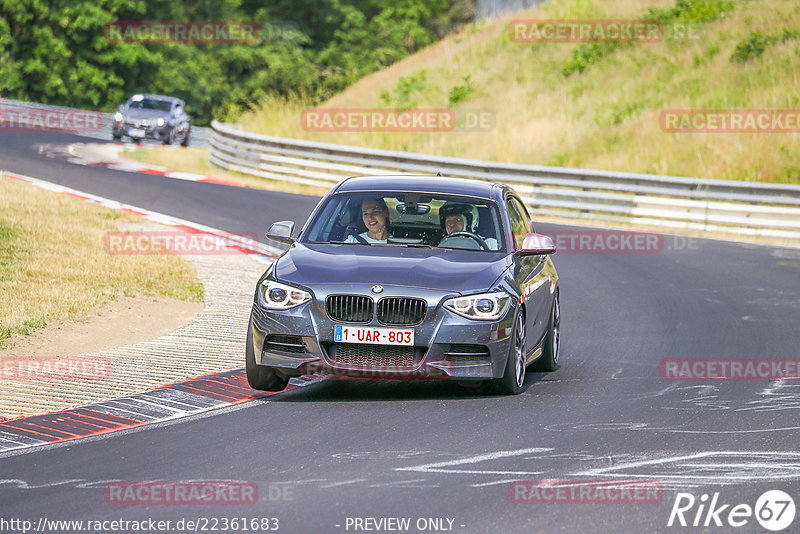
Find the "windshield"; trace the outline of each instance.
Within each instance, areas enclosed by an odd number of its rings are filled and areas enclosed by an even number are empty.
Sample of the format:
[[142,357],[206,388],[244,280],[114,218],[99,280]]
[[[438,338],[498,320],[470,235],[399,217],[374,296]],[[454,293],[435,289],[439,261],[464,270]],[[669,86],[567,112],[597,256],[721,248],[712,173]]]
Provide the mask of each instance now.
[[141,109],[162,111],[166,112],[170,111],[172,103],[170,101],[146,98],[132,101],[128,103],[128,109]]
[[498,210],[494,203],[485,199],[450,195],[419,193],[382,193],[342,193],[331,196],[317,215],[300,241],[310,243],[344,243],[356,245],[396,245],[414,247],[430,247],[485,251],[503,251]]

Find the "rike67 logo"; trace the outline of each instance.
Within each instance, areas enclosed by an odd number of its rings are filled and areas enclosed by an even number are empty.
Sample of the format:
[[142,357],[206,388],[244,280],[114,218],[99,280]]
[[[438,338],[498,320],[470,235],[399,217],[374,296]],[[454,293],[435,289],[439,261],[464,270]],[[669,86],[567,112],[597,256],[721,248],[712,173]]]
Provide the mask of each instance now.
[[749,525],[748,531],[755,531],[751,521],[754,517],[763,528],[772,531],[784,530],[792,524],[795,518],[796,510],[792,497],[782,490],[768,490],[757,499],[754,507],[743,503],[735,505],[720,502],[720,493],[716,491],[710,499],[708,494],[703,494],[699,499],[690,493],[681,492],[677,494],[666,526],[719,527],[725,526],[737,528]]

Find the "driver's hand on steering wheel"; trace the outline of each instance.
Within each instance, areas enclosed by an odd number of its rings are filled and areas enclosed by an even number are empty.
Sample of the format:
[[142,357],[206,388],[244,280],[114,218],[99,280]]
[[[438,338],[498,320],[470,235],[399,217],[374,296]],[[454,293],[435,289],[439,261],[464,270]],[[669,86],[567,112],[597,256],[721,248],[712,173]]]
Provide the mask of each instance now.
[[463,231],[458,231],[449,234],[443,238],[439,244],[440,247],[443,247],[446,243],[448,239],[459,238],[465,237],[474,240],[478,245],[480,250],[489,250],[489,247],[484,239],[480,236],[471,232]]

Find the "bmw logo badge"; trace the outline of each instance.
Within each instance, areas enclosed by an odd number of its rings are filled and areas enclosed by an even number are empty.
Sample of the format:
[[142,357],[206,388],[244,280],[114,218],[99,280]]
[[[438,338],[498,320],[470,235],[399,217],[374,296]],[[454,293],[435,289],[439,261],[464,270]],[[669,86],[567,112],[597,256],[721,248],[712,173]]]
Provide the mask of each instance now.
[[373,293],[379,294],[383,292],[384,288],[380,285],[376,285],[371,288],[371,289]]

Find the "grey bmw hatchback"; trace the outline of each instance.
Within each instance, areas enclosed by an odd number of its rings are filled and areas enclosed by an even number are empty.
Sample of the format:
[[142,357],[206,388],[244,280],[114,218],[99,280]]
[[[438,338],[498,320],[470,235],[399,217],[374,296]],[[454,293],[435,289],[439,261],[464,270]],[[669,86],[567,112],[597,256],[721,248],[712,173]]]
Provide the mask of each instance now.
[[550,256],[556,251],[552,238],[536,233],[525,206],[513,189],[506,185],[473,180],[424,176],[367,176],[344,179],[324,196],[295,238],[293,221],[275,222],[266,237],[290,245],[258,280],[249,324],[246,348],[246,375],[251,388],[276,392],[285,388],[290,378],[311,373],[369,379],[435,379],[489,383],[498,393],[518,394],[530,364],[540,371],[551,371],[557,368],[560,342],[559,278]]

